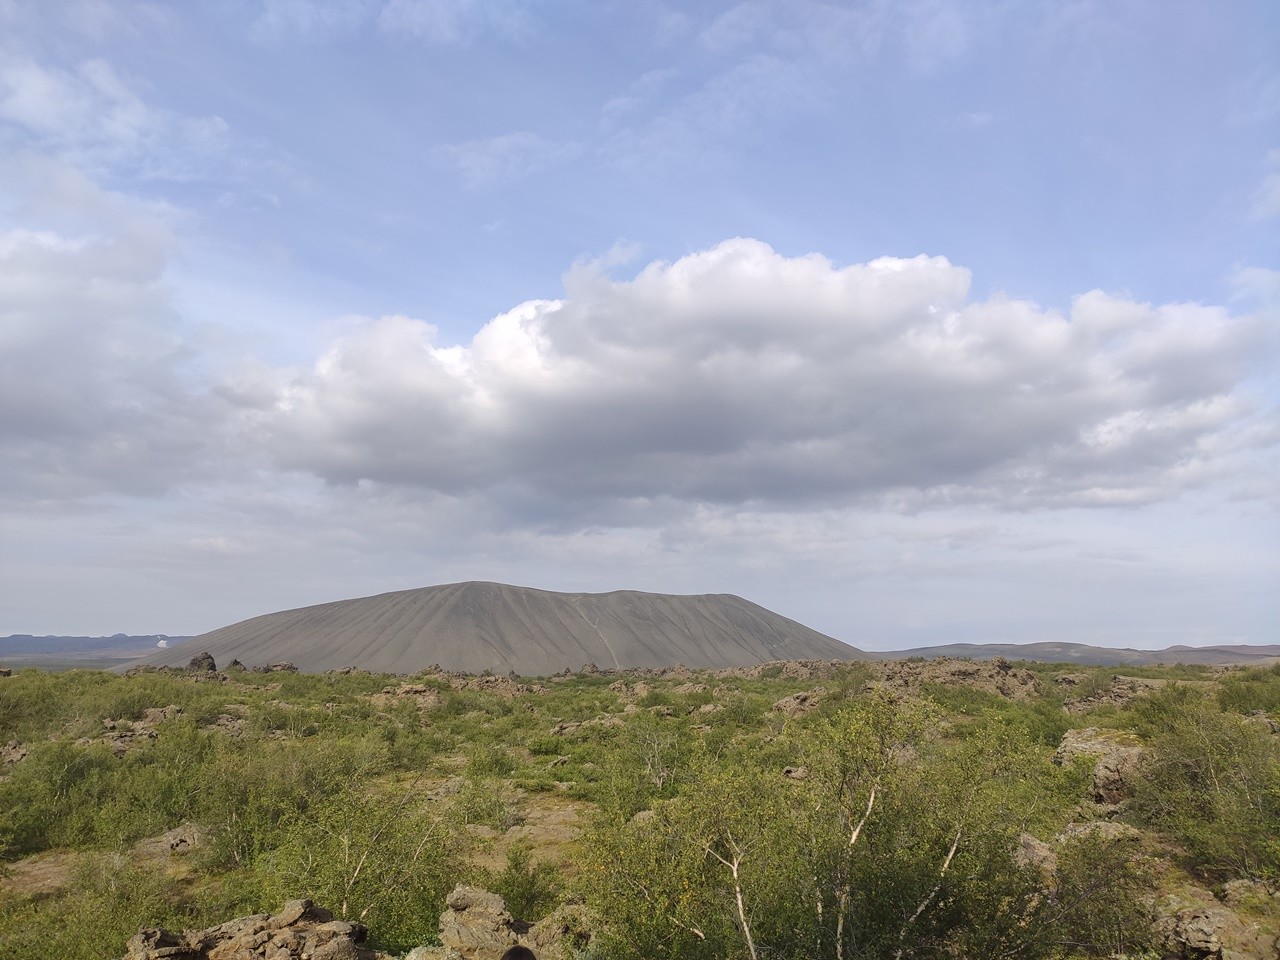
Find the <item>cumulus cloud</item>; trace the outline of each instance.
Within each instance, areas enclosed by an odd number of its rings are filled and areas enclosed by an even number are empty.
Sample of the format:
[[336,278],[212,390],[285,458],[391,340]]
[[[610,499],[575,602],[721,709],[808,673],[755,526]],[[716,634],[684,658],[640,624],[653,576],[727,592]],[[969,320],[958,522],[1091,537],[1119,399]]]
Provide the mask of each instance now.
[[652,263],[631,281],[615,281],[584,265],[566,275],[564,299],[526,302],[489,322],[467,345],[442,345],[431,325],[401,316],[384,317],[333,343],[311,370],[293,380],[254,422],[282,467],[309,472],[335,484],[377,482],[455,495],[514,489],[561,504],[608,504],[621,513],[638,503],[774,504],[791,510],[850,503],[882,503],[905,509],[970,501],[1015,508],[1146,503],[1220,479],[1238,453],[1274,439],[1274,411],[1256,406],[1242,386],[1273,343],[1258,324],[1215,307],[1181,304],[1153,306],[1094,292],[1078,297],[1067,316],[1015,299],[968,300],[969,272],[941,258],[885,259],[839,268],[821,256],[784,257],[756,240],[737,239],[671,263]]

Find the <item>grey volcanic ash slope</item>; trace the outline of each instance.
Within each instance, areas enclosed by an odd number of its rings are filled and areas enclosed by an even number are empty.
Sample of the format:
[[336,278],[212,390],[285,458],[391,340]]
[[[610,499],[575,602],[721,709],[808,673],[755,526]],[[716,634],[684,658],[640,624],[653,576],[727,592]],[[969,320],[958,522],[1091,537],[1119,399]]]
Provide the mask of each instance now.
[[863,659],[861,651],[733,595],[680,596],[623,591],[600,594],[566,594],[492,583],[472,582],[396,592],[260,616],[207,633],[170,650],[156,651],[143,662],[182,666],[196,652],[208,650],[220,666],[235,658],[250,666],[289,660],[306,673],[353,665],[378,672],[412,673],[434,664],[456,671],[546,675],[592,662],[603,668],[685,666],[700,668],[740,666],[780,659]]

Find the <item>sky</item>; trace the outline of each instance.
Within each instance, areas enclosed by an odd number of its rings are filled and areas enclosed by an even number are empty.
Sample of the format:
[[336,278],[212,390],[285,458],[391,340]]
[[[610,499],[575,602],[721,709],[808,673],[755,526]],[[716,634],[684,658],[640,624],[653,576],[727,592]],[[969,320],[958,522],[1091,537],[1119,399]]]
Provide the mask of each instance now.
[[1280,6],[1269,0],[754,0],[678,4],[651,0],[0,0],[0,634],[194,634],[277,609],[440,583],[486,579],[555,590],[735,593],[869,651],[953,642],[1081,642],[1112,646],[1280,642]]

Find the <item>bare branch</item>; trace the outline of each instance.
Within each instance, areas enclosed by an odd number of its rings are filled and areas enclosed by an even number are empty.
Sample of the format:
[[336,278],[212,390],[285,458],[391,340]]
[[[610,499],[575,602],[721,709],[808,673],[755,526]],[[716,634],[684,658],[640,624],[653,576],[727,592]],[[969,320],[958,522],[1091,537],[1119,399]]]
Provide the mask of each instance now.
[[894,955],[894,960],[901,960],[904,953],[903,942],[910,928],[932,903],[941,889],[946,875],[957,851],[963,832],[963,827],[959,827],[957,831],[939,872],[938,880],[928,895],[921,902],[913,913],[904,924],[899,934],[899,945]]
[[[835,943],[837,960],[844,960],[843,933],[851,890],[847,877],[836,892],[837,904]],[[878,792],[879,780],[872,783],[866,807],[861,818],[852,829],[846,849],[851,852],[857,842],[874,808]]]
[[759,960],[749,921],[746,914],[744,898],[740,878],[740,866],[742,862],[743,852],[733,838],[731,833],[726,830],[726,837],[733,850],[733,860],[725,859],[709,845],[705,845],[704,850],[729,869],[733,880],[733,886],[738,916],[748,949],[751,960]]

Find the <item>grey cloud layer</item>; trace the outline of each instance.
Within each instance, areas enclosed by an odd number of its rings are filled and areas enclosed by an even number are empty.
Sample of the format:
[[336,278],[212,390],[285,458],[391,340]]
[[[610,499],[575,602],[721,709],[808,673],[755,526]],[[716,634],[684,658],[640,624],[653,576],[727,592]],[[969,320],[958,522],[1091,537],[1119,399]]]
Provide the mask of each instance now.
[[31,185],[29,204],[48,223],[38,228],[0,231],[0,437],[7,467],[3,493],[38,500],[73,499],[107,493],[155,494],[194,474],[205,465],[221,426],[218,411],[189,386],[183,367],[193,356],[163,282],[173,241],[162,220],[126,200],[98,189],[69,167],[55,163],[7,164],[2,171]]
[[616,282],[585,266],[569,273],[563,300],[527,302],[488,323],[467,346],[440,346],[429,324],[387,316],[334,343],[312,370],[294,379],[249,425],[285,468],[311,472],[333,483],[372,481],[461,494],[512,485],[549,498],[626,501],[658,498],[719,503],[766,502],[798,506],[878,500],[908,507],[967,500],[1019,507],[1149,502],[1222,477],[1242,451],[1274,438],[1274,410],[1257,408],[1242,385],[1275,342],[1258,323],[1210,306],[1147,306],[1093,292],[1077,299],[1068,318],[1018,301],[967,302],[969,273],[941,258],[885,259],[839,269],[818,255],[786,259],[758,241],[738,239],[672,263],[652,263],[630,282]]

